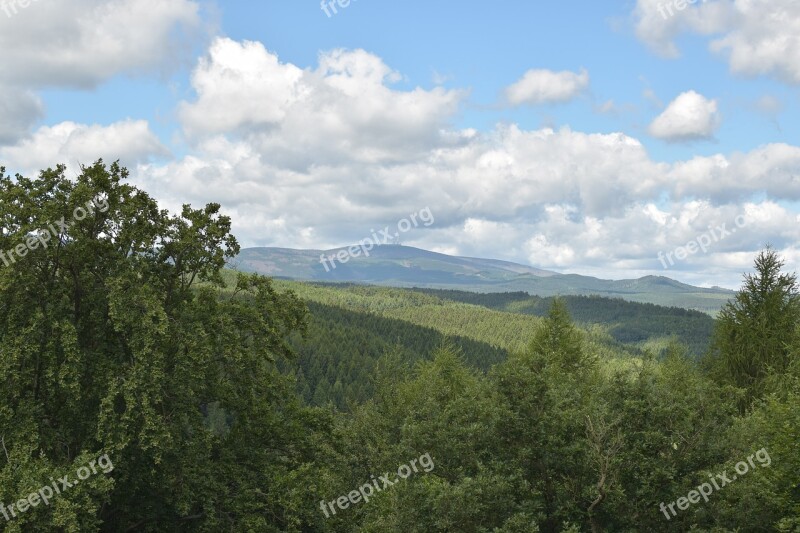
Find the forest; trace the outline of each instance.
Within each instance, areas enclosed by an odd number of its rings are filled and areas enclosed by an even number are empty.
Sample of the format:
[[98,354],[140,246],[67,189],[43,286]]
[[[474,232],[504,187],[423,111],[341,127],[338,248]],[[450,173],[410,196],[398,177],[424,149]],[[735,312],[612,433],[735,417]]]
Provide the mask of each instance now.
[[769,246],[755,256],[738,292],[715,319],[701,313],[588,297],[540,298],[523,293],[484,295],[447,291],[307,284],[235,272],[225,267],[241,248],[219,203],[168,213],[145,191],[129,184],[126,168],[98,161],[69,178],[63,165],[42,171],[35,179],[0,172],[0,251],[16,250],[15,260],[0,267],[0,524],[8,532],[232,531],[277,532],[455,532],[476,533],[693,531],[697,532],[800,531],[800,300],[797,278]]

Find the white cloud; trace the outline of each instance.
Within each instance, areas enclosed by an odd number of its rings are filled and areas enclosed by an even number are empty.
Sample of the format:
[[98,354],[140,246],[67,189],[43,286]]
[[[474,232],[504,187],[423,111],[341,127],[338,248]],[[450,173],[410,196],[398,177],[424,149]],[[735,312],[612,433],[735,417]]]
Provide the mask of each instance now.
[[690,160],[675,163],[668,174],[668,181],[673,183],[672,192],[676,197],[684,197],[694,195],[712,198],[720,203],[747,198],[757,191],[766,193],[773,198],[796,201],[800,199],[800,147],[784,144],[769,144],[757,148],[747,153],[736,153],[726,156],[719,154],[708,157],[696,157]]
[[531,104],[536,105],[550,103],[560,103],[572,100],[586,90],[589,84],[589,74],[584,68],[578,73],[567,71],[554,72],[550,70],[534,69],[526,72],[524,76],[506,89],[506,99],[513,105]]
[[0,15],[0,83],[38,87],[60,86],[92,87],[120,73],[134,73],[170,67],[183,60],[191,45],[185,38],[187,33],[196,33],[201,27],[197,2],[188,0],[39,0],[11,17]]
[[713,136],[721,121],[717,101],[708,99],[694,91],[688,91],[681,94],[669,104],[665,111],[652,122],[649,128],[649,133],[655,137],[671,141],[680,141],[709,138]]
[[698,0],[694,2],[681,2],[685,9],[678,9],[675,0],[638,0],[633,12],[637,37],[652,50],[661,56],[674,58],[679,56],[680,52],[674,40],[681,32],[690,32],[706,35],[722,32],[731,26],[736,17],[731,0]]
[[[790,254],[800,236],[796,214],[772,202],[715,205],[707,201],[672,202],[661,207],[648,203],[636,202],[618,216],[586,217],[570,206],[550,205],[545,208],[543,217],[535,221],[518,220],[512,223],[498,223],[488,218],[478,219],[471,218],[462,226],[442,228],[437,224],[415,243],[431,249],[438,246],[448,253],[473,256],[478,255],[503,258],[563,272],[574,272],[612,279],[633,278],[648,275],[664,275],[707,286],[715,285],[738,287],[742,272],[750,268],[756,252],[762,246],[767,235],[778,249]],[[659,252],[666,254],[709,232],[709,226],[715,230],[716,240],[712,237],[706,253],[698,253],[678,262],[673,254],[673,263],[666,270],[659,259]],[[744,214],[748,223],[723,238],[719,227],[723,225],[728,231],[736,227],[735,219]]]
[[669,0],[638,0],[633,13],[637,36],[652,50],[665,57],[677,57],[681,54],[674,40],[682,33],[691,33],[710,37],[710,50],[725,56],[732,72],[748,76],[767,75],[774,76],[790,84],[800,84],[800,3],[795,0],[720,0],[698,1],[682,10],[675,8],[676,2]]
[[726,35],[713,41],[711,45],[712,50],[726,54],[731,69],[734,73],[751,76],[772,74],[791,84],[800,84],[800,3],[795,0],[736,0],[735,5],[737,22]]
[[457,111],[465,93],[436,87],[429,91],[418,88],[407,91],[394,90],[389,85],[401,79],[381,59],[362,50],[336,50],[321,54],[317,70],[302,70],[294,65],[283,64],[259,43],[218,39],[211,46],[208,57],[201,61],[191,80],[198,96],[195,102],[181,104],[180,115],[187,133],[194,140],[219,134],[227,134],[246,139],[266,158],[274,163],[301,170],[312,165],[335,165],[350,160],[387,163],[406,161],[425,155],[433,148],[462,143],[462,133],[448,131],[448,122]]
[[192,104],[182,103],[181,117],[186,129],[193,134],[229,133],[241,128],[262,126],[267,127],[276,125],[286,117],[286,110],[303,96],[304,90],[300,83],[304,71],[292,65],[281,64],[276,56],[268,52],[261,43],[253,42],[238,43],[229,39],[217,39],[211,46],[208,57],[202,59],[192,75],[192,86],[198,94],[198,101]]
[[91,164],[100,157],[109,162],[119,159],[123,165],[135,168],[139,163],[143,163],[156,156],[166,156],[170,154],[150,130],[146,121],[135,121],[129,120],[104,127],[97,125],[88,126],[69,122],[65,122],[49,127],[41,127],[32,135],[11,146],[0,147],[0,159],[7,162],[8,170],[14,169],[28,175],[37,174],[39,170],[51,167],[62,163],[67,165],[70,171],[78,171],[82,164]]
[[[527,130],[515,125],[499,125],[484,134],[452,127],[465,93],[441,89],[399,88],[394,83],[402,77],[376,56],[361,50],[321,53],[318,66],[306,68],[282,62],[260,44],[219,38],[193,72],[192,81],[197,97],[181,105],[179,116],[191,144],[189,155],[163,163],[154,160],[169,154],[144,121],[130,120],[103,126],[66,122],[41,128],[0,150],[0,157],[10,168],[31,172],[62,162],[72,165],[118,159],[131,168],[135,182],[159,198],[165,208],[178,209],[182,203],[220,202],[233,218],[235,232],[244,245],[326,248],[352,243],[427,206],[435,214],[436,224],[404,234],[404,244],[465,255],[495,257],[559,269],[613,277],[664,274],[702,283],[735,285],[765,237],[789,253],[800,237],[797,221],[778,201],[800,199],[800,148],[782,144],[765,145],[749,153],[700,157],[670,165],[653,160],[638,140],[622,133],[592,134],[567,128]],[[656,253],[682,245],[710,224],[728,223],[745,209],[758,214],[756,222],[702,257],[694,256],[671,271],[662,272]],[[684,137],[711,130],[717,104],[694,93],[702,104],[697,114],[677,99],[668,107],[661,128]],[[689,270],[711,265],[708,275],[693,277]]]
[[[267,163],[247,141],[210,140],[197,155],[162,166],[150,166],[138,175],[143,186],[175,208],[186,200],[196,204],[219,200],[235,220],[235,231],[246,245],[328,248],[354,242],[428,205],[436,216],[436,225],[404,234],[404,243],[458,254],[504,258],[545,267],[617,278],[651,273],[673,275],[697,282],[733,286],[765,238],[789,248],[800,236],[794,215],[771,200],[754,203],[745,199],[766,187],[778,199],[797,193],[792,178],[800,161],[800,148],[774,144],[749,154],[703,158],[669,166],[651,161],[640,144],[624,135],[592,135],[566,130],[523,131],[516,127],[500,127],[490,135],[473,137],[465,146],[435,150],[428,159],[399,165],[367,164],[352,160],[333,166],[315,167],[301,172]],[[709,256],[695,256],[663,272],[656,254],[685,244],[713,224],[731,223],[740,213],[762,213],[748,228],[710,250]],[[707,262],[717,265],[713,277],[690,277]],[[720,253],[733,262],[715,264],[710,257]],[[672,201],[658,206],[651,200],[666,195]]]

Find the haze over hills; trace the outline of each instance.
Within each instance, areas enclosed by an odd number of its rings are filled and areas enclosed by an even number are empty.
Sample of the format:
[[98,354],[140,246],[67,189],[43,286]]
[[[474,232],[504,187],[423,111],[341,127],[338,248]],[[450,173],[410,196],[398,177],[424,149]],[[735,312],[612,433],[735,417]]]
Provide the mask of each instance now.
[[326,267],[320,261],[321,256],[332,257],[347,247],[328,250],[307,250],[269,247],[244,249],[229,265],[242,271],[259,273],[278,278],[307,281],[360,283],[386,286],[452,289],[480,292],[510,292],[523,291],[540,296],[571,295],[596,295],[654,304],[687,308],[715,314],[734,293],[728,289],[694,287],[663,276],[648,276],[637,279],[607,280],[575,274],[564,274],[506,261],[452,256],[402,245],[382,245],[370,251],[369,256],[349,257],[346,263],[336,260],[333,268],[329,260]]

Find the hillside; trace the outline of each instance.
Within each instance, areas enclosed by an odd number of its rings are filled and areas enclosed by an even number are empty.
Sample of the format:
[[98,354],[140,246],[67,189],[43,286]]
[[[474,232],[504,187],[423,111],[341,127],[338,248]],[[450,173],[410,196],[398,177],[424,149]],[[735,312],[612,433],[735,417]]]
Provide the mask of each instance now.
[[320,260],[320,256],[332,257],[344,249],[326,250],[297,250],[282,248],[245,248],[228,266],[246,272],[255,272],[278,278],[309,281],[350,282],[387,286],[450,289],[477,292],[525,292],[542,297],[561,295],[589,296],[594,295],[624,299],[629,301],[694,309],[714,315],[734,293],[728,290],[717,288],[699,288],[660,276],[648,276],[637,279],[621,280],[606,280],[574,274],[563,274],[505,261],[451,256],[407,246],[385,245],[371,250],[369,257],[350,257],[346,263],[336,262],[334,269],[329,261],[325,267]]
[[295,333],[289,341],[298,355],[298,370],[294,373],[298,392],[308,404],[322,406],[330,402],[342,411],[355,404],[360,404],[372,397],[374,390],[373,376],[378,359],[387,354],[393,354],[408,365],[427,359],[439,346],[448,345],[459,350],[467,364],[474,368],[485,371],[509,357],[507,350],[460,335],[446,335],[434,328],[421,326],[408,321],[379,316],[373,313],[353,311],[307,299],[310,315],[308,332],[305,339]]
[[[312,283],[276,280],[276,288],[295,291],[307,304],[311,313],[307,337],[293,335],[290,342],[298,354],[297,390],[308,403],[321,406],[331,403],[340,409],[346,410],[372,397],[374,386],[371,377],[381,356],[392,353],[407,364],[426,360],[436,348],[446,344],[458,349],[467,365],[482,372],[507,359],[510,353],[525,350],[550,309],[553,298],[532,297],[524,293],[476,293],[449,290],[392,288],[352,284]],[[610,370],[640,358],[645,347],[660,355],[672,339],[684,344],[696,358],[707,350],[714,322],[709,316],[699,312],[605,298],[603,297],[564,297],[567,307],[582,330],[586,343]]]
[[[564,301],[573,319],[586,327],[602,325],[614,340],[622,343],[647,346],[658,340],[673,337],[686,346],[693,355],[700,356],[706,352],[713,332],[714,320],[705,313],[679,308],[632,302],[617,298],[608,298],[596,296],[564,296]],[[497,310],[543,317],[547,315],[554,298],[531,296],[524,292],[479,294],[462,291],[430,289],[412,289],[417,291],[444,299],[478,305]]]
[[[524,350],[541,324],[541,319],[532,313],[506,311],[455,299],[452,294],[440,295],[434,290],[429,295],[418,290],[348,284],[315,284],[282,280],[275,280],[276,288],[293,291],[305,301],[310,311],[309,329],[305,338],[296,334],[291,337],[291,344],[299,356],[298,369],[294,374],[299,394],[309,403],[321,406],[329,402],[340,409],[346,410],[372,397],[374,386],[371,377],[381,356],[392,353],[407,365],[428,359],[436,348],[447,345],[457,349],[468,367],[484,372],[507,359],[510,353]],[[629,360],[636,359],[643,354],[634,344],[626,345],[616,341],[606,333],[606,328],[586,322],[584,333],[587,344],[610,368],[628,364]],[[470,296],[501,297],[505,295],[466,293],[459,293],[464,300]]]

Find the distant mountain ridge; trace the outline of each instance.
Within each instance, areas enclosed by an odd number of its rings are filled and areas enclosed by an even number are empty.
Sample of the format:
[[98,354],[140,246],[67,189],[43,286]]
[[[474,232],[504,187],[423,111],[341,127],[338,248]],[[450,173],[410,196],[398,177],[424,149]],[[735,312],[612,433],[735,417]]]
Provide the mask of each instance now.
[[715,314],[735,292],[726,289],[694,287],[663,276],[646,276],[638,279],[606,280],[575,274],[564,274],[501,260],[453,256],[402,245],[383,245],[369,251],[369,257],[348,257],[347,262],[335,261],[335,269],[329,261],[324,267],[320,256],[333,257],[349,248],[340,248],[329,250],[309,250],[282,248],[246,248],[228,265],[238,270],[293,280],[331,282],[348,282],[387,286],[453,289],[477,292],[511,292],[522,291],[543,297],[559,295],[595,295],[621,298],[631,301],[694,309]]

